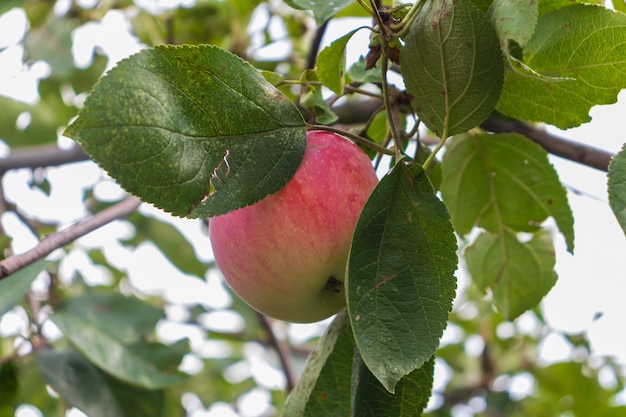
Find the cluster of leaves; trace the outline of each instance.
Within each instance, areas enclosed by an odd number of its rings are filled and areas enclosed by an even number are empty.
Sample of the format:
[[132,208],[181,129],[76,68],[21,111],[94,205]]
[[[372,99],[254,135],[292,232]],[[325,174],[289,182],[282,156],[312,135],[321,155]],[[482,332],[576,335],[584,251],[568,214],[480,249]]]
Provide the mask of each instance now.
[[[331,103],[343,96],[359,105],[360,93],[380,99],[378,110],[346,134],[368,150],[379,164],[381,155],[391,155],[390,167],[365,206],[355,232],[348,269],[347,310],[338,315],[317,344],[282,411],[284,415],[420,415],[431,397],[436,356],[458,371],[474,367],[473,377],[460,399],[448,394],[449,404],[482,395],[490,409],[505,415],[554,415],[560,411],[541,402],[566,392],[577,398],[577,389],[555,390],[555,382],[585,386],[610,402],[619,389],[605,391],[579,362],[534,370],[536,341],[521,337],[513,341],[497,341],[496,326],[535,308],[556,282],[554,245],[546,220],[552,218],[571,252],[574,248],[573,217],[561,182],[542,148],[520,134],[491,134],[479,127],[486,118],[510,118],[570,128],[589,121],[589,110],[594,105],[612,103],[626,83],[626,15],[586,2],[563,0],[423,0],[414,4],[384,6],[373,2],[289,0],[290,7],[312,11],[318,25],[338,15],[370,15],[374,27],[350,31],[319,52],[315,68],[290,67],[277,73],[279,63],[255,62],[244,47],[251,42],[244,28],[224,23],[249,20],[257,1],[203,2],[192,10],[179,9],[166,15],[138,14],[134,30],[146,44],[182,43],[186,46],[154,46],[122,61],[92,88],[83,108],[64,134],[78,141],[86,152],[129,192],[178,217],[207,218],[250,205],[283,187],[299,166],[304,150],[306,128],[327,128],[341,117]],[[190,348],[185,341],[166,345],[155,340],[153,330],[163,315],[163,307],[115,293],[83,292],[49,300],[51,319],[65,337],[51,349],[37,348],[36,360],[18,362],[23,369],[34,368],[67,401],[90,415],[168,415],[182,392],[205,378],[219,381],[223,363],[190,380],[175,369]],[[51,92],[56,119],[37,131],[39,119],[26,129],[1,133],[9,145],[18,145],[34,135],[48,142],[77,110],[64,104],[58,107],[62,82],[82,80],[71,65],[66,70],[58,63],[59,80]],[[166,236],[158,244],[181,269],[199,277],[210,266],[196,260],[184,242],[167,242],[174,234],[159,222],[137,215],[135,245],[145,237]],[[472,299],[494,323],[450,315],[455,297],[458,239],[476,292]],[[17,304],[40,271],[54,269],[47,263],[38,263],[0,282],[0,316]],[[462,343],[438,347],[448,322],[484,338],[486,344],[480,366],[459,360]],[[532,371],[539,399],[518,401],[490,386],[498,376]],[[625,227],[624,155],[617,156],[611,165],[609,188],[612,209]],[[346,46],[357,30],[371,30],[370,54],[346,69]],[[625,412],[622,407],[593,407],[583,402],[568,409],[577,415]],[[17,381],[20,374],[12,359],[0,368],[7,381]],[[100,64],[96,59],[87,84],[71,85],[79,93],[91,87]],[[404,82],[402,89],[387,82],[389,72],[398,70]],[[264,331],[253,325],[241,339],[258,341]],[[289,34],[296,40],[306,19],[293,19]],[[11,101],[11,121],[26,109]],[[47,396],[48,404],[37,404],[43,411],[59,405]],[[230,400],[245,388],[237,386],[225,394]],[[431,150],[421,136],[438,137]],[[15,394],[8,404],[26,400],[13,387]],[[519,347],[528,348],[530,357],[520,360]],[[43,83],[41,107],[48,102]],[[243,307],[251,324],[257,319]],[[294,40],[294,55],[303,47]],[[506,362],[517,352],[517,363]],[[480,298],[489,291],[489,303]],[[290,10],[290,16],[307,16]],[[55,63],[53,55],[41,58]],[[30,52],[34,58],[43,48]]]

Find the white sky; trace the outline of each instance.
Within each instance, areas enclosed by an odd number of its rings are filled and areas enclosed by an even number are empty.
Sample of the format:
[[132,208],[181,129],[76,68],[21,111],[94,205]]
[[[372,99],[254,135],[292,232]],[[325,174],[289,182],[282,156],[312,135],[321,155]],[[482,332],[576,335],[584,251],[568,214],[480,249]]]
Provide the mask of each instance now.
[[[548,323],[556,332],[545,340],[542,349],[542,360],[547,363],[568,359],[572,353],[557,332],[588,332],[595,354],[616,356],[622,364],[626,364],[626,340],[621,333],[626,306],[623,300],[626,288],[623,257],[626,253],[626,239],[608,206],[605,173],[556,158],[551,158],[565,184],[573,187],[582,194],[568,193],[575,220],[576,246],[574,256],[567,253],[561,236],[556,234],[558,282],[542,304]],[[140,245],[136,250],[130,250],[119,244],[119,238],[133,232],[127,222],[118,221],[82,239],[62,266],[69,278],[75,269],[80,269],[93,279],[94,284],[107,281],[107,272],[91,265],[83,251],[93,247],[102,247],[113,261],[122,266],[132,260],[128,269],[132,284],[144,292],[162,295],[173,304],[167,314],[184,321],[184,309],[175,307],[198,302],[219,310],[228,307],[230,301],[223,289],[219,275],[210,272],[206,283],[182,274],[158,254],[155,247],[149,243]],[[31,175],[27,170],[5,174],[4,185],[7,198],[24,203],[23,209],[45,219],[57,219],[66,225],[85,216],[81,201],[82,190],[95,184],[97,193],[104,198],[117,198],[120,194],[119,188],[92,163],[86,162],[48,170],[53,193],[48,197],[28,187]],[[33,103],[38,99],[36,83],[50,72],[47,64],[42,62],[26,67],[21,63],[23,49],[20,45],[27,23],[22,9],[13,9],[0,17],[0,62],[0,94]],[[110,11],[100,23],[90,23],[75,31],[74,57],[77,65],[87,66],[94,48],[98,48],[111,58],[109,68],[114,62],[139,50],[142,45],[131,35],[123,12]],[[622,121],[626,110],[626,95],[622,93],[618,105],[594,107],[592,123],[564,132],[552,130],[560,135],[615,152],[626,142]],[[211,253],[206,235],[202,234],[196,221],[174,219],[149,207],[142,207],[144,212],[175,224],[194,244],[201,259],[211,259]],[[2,225],[14,239],[17,252],[31,248],[37,241],[13,215],[2,216]],[[159,329],[164,339],[174,340],[182,335],[189,336],[196,351],[206,349],[208,341],[188,327],[177,325],[175,319]],[[296,340],[319,334],[328,321],[319,324],[290,326],[290,335]],[[361,22],[338,21],[330,25],[325,38],[327,42],[359,26]],[[353,61],[362,53],[368,37],[367,31],[360,31],[349,44],[348,61]],[[214,405],[216,411],[193,409],[194,400],[192,396],[187,398],[191,415],[204,417],[225,416],[223,405]],[[160,1],[142,0],[144,7],[151,10],[170,7],[178,0]],[[216,327],[230,322],[232,326],[241,326],[240,317],[221,316],[211,319]],[[531,389],[522,375],[519,380],[506,382],[509,389],[527,392]],[[531,315],[524,315],[515,325],[530,332],[535,328]],[[248,401],[262,397],[261,402],[269,403],[262,390],[251,392]],[[249,357],[244,374],[259,362],[256,352]],[[447,377],[447,370],[438,365],[437,378],[440,385]],[[69,0],[58,0],[55,9],[61,14]],[[443,342],[457,338],[452,327],[446,334]],[[0,324],[0,334],[8,328],[4,319]],[[82,4],[91,4],[94,0],[84,0]],[[602,313],[601,317],[594,321],[596,313]],[[271,47],[264,52],[273,53]],[[468,351],[473,348],[469,340]]]

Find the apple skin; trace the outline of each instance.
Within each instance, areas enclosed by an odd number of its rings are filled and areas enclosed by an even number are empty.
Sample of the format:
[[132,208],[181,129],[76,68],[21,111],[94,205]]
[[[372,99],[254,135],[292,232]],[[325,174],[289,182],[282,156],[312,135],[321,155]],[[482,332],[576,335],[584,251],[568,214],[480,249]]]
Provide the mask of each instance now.
[[290,181],[280,190],[255,204],[209,219],[209,234],[216,262],[229,285],[237,295],[257,311],[277,319],[293,322],[315,322],[329,317],[345,307],[344,280],[351,242],[359,215],[378,180],[371,161],[361,149],[340,135],[324,131],[307,131],[306,148],[302,163]]

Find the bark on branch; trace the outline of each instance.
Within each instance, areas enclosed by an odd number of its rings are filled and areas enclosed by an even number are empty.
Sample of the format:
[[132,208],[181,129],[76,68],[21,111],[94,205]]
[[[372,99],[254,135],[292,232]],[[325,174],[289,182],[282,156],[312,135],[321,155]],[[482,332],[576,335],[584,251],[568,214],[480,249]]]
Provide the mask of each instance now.
[[49,235],[44,238],[33,248],[23,253],[11,256],[1,261],[0,262],[0,281],[19,270],[45,257],[55,250],[64,246],[89,233],[115,220],[126,216],[134,212],[140,206],[140,201],[137,197],[131,196],[119,203],[106,209],[83,221],[77,223],[67,228]]
[[36,168],[61,165],[74,162],[84,161],[90,159],[80,146],[76,146],[69,150],[62,150],[53,144],[45,145],[22,147],[12,149],[10,154],[6,157],[0,159],[0,174],[14,169],[25,168],[35,169]]

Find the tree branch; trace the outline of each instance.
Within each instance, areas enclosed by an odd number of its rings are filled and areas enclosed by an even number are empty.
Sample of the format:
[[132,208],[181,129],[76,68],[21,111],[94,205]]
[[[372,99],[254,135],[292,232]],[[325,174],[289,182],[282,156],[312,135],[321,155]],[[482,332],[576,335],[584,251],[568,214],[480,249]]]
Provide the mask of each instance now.
[[[482,129],[495,133],[518,133],[524,135],[538,144],[551,154],[603,171],[608,171],[608,166],[614,154],[608,151],[558,136],[524,122],[515,120],[504,120],[490,117],[481,124]],[[352,124],[367,123],[372,112],[380,110],[380,101],[373,99],[357,101],[349,100],[339,106],[333,108],[333,112],[340,116],[338,123],[345,124]]]
[[136,210],[140,204],[140,200],[136,197],[132,196],[119,203],[104,210],[85,220],[77,223],[67,228],[56,232],[47,236],[41,240],[37,246],[23,253],[11,256],[1,261],[0,262],[0,281],[10,275],[40,259],[44,258],[55,250],[64,246],[89,233],[107,224],[114,220],[127,216]]
[[316,65],[317,56],[320,50],[322,40],[328,26],[329,20],[327,20],[319,26],[316,30],[315,35],[311,43],[311,47],[307,59],[307,69],[314,69]]
[[13,169],[26,168],[34,169],[39,167],[56,166],[68,163],[89,160],[88,156],[80,146],[76,146],[69,150],[63,150],[53,144],[51,145],[44,145],[24,147],[13,149],[7,157],[0,159],[0,174]]
[[291,353],[288,345],[277,337],[272,327],[272,319],[260,313],[257,313],[261,325],[266,331],[268,335],[269,343],[275,349],[277,353],[286,378],[286,389],[287,393],[291,392],[295,386],[297,379],[291,360]]

